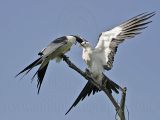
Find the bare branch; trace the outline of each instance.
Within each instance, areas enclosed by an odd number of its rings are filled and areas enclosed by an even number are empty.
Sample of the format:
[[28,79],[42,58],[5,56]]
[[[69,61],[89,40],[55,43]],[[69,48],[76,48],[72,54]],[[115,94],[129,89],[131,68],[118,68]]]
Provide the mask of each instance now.
[[121,120],[125,120],[125,108],[126,94],[127,88],[125,87],[124,86],[121,99],[120,104],[120,108],[117,112],[119,116],[119,119]]
[[87,80],[89,81],[98,88],[98,89],[104,91],[102,92],[106,92],[105,93],[111,101],[114,106],[117,113],[120,119],[121,120],[125,120],[125,116],[124,112],[125,114],[124,110],[126,94],[126,88],[124,88],[124,89],[119,86],[119,88],[122,92],[122,96],[121,101],[119,106],[118,104],[112,95],[106,87],[107,81],[107,76],[104,75],[104,77],[105,81],[101,83],[103,84],[101,85],[99,85],[94,78],[91,77],[87,71],[87,70],[84,72],[75,65],[68,59],[70,58],[65,55],[63,55],[63,59],[68,65],[68,66],[77,72]]

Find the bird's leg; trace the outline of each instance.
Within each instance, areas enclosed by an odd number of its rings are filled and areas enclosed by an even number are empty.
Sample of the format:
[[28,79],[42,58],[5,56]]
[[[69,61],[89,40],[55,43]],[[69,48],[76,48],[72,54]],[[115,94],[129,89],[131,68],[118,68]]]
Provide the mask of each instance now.
[[72,67],[70,68],[74,67],[72,63],[69,59],[69,57],[63,54],[60,56],[63,58],[63,62],[64,61],[70,66],[68,67]]
[[66,59],[69,59],[69,57],[64,54],[63,54],[60,56],[64,59],[62,60]]
[[89,70],[89,69],[86,68],[85,71],[88,75],[92,75],[91,74]]
[[62,55],[63,61],[65,61],[68,65],[68,66],[80,74],[85,78],[88,80],[88,79],[92,79],[88,76],[87,76],[85,72],[84,72],[75,65],[68,59],[70,58],[65,55]]

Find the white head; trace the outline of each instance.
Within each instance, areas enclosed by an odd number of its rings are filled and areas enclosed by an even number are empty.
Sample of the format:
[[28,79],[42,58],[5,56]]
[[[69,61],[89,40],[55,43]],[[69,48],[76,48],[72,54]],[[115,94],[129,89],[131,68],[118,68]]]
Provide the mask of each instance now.
[[76,37],[71,35],[67,36],[66,37],[68,41],[69,42],[73,43],[76,42]]
[[82,41],[84,42],[80,43],[83,48],[86,48],[91,47],[88,41]]
[[82,47],[84,48],[91,47],[88,41],[78,36],[73,36],[77,39],[76,40],[81,46]]

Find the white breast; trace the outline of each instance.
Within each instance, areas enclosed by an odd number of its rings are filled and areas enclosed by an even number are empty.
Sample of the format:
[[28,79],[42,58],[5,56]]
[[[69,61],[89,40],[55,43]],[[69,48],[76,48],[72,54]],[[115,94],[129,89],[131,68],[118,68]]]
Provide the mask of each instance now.
[[92,65],[90,69],[95,76],[100,75],[102,74],[104,69],[103,68],[103,61],[101,59],[101,53],[97,53],[95,50],[92,55]]
[[83,49],[82,57],[85,62],[90,69],[91,66],[92,58],[91,57],[92,51],[88,49]]
[[86,63],[87,64],[90,71],[93,75],[93,77],[101,76],[103,72],[104,68],[103,70],[103,61],[101,59],[101,53],[98,52],[92,49],[83,49],[82,59],[83,57],[83,59]]

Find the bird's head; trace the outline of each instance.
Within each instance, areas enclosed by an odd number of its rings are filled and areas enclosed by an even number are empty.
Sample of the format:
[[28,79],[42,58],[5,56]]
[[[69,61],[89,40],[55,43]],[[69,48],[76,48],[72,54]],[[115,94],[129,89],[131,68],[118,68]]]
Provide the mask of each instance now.
[[82,47],[85,48],[90,47],[90,45],[88,41],[83,41],[81,44]]
[[78,36],[74,35],[69,35],[67,36],[66,37],[68,41],[68,42],[75,43],[76,45],[77,42],[81,44],[85,43],[83,42],[85,41],[87,41],[82,38]]
[[68,42],[75,43],[77,42],[75,41],[77,41],[75,36],[71,35],[67,36],[66,37],[68,41]]
[[88,41],[78,36],[73,36],[75,37],[77,42],[84,48],[91,46],[90,45]]

